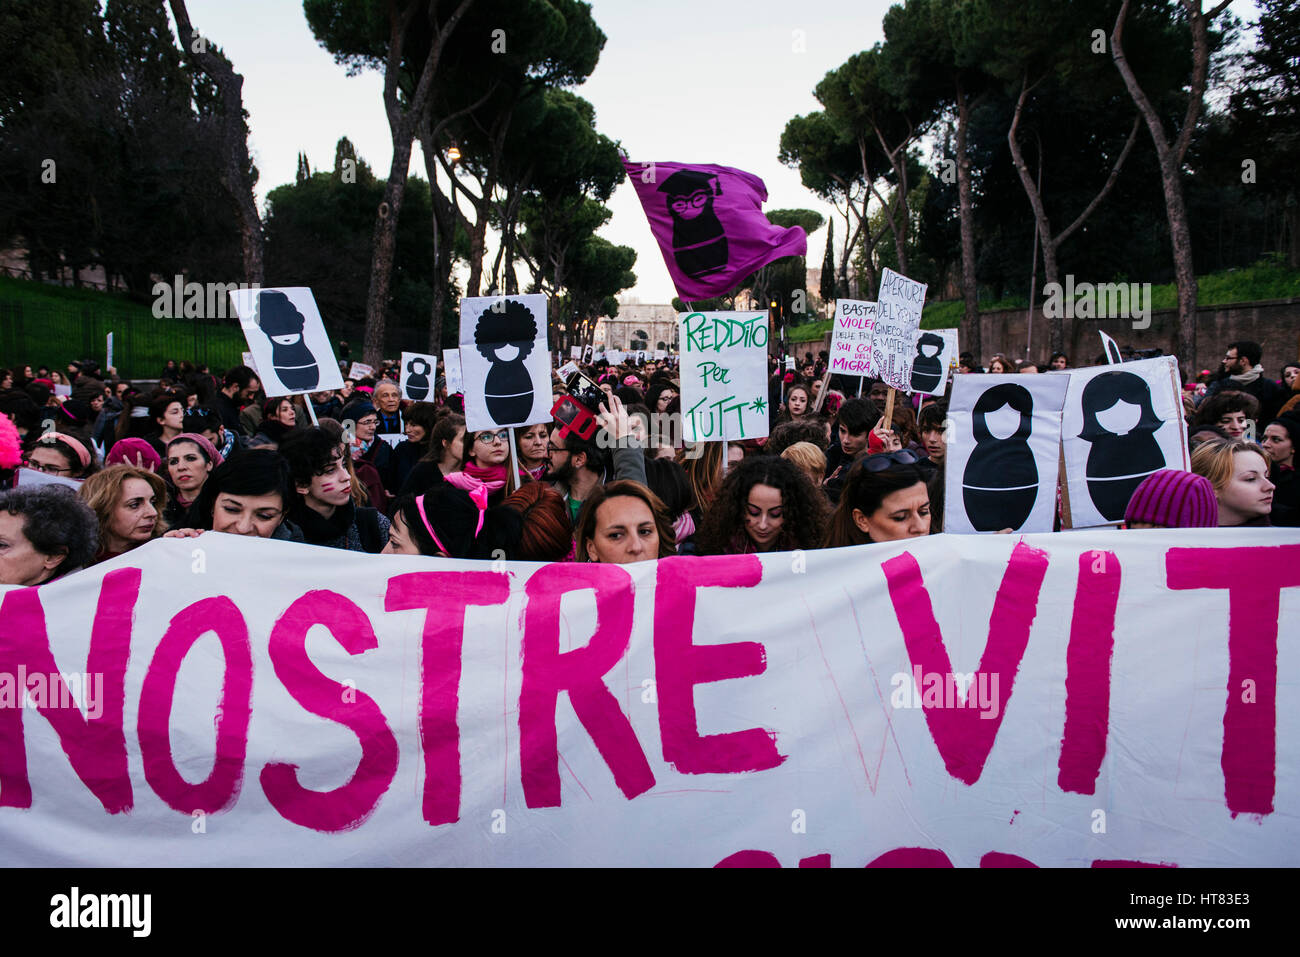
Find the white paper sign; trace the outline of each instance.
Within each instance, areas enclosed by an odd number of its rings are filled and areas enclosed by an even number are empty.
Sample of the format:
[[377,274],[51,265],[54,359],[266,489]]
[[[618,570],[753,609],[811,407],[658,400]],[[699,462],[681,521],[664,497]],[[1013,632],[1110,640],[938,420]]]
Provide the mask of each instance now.
[[792,356],[787,356],[784,361],[784,366],[786,371],[794,371],[796,366],[796,359]]
[[443,351],[444,370],[448,395],[462,394],[464,390],[460,349],[447,349]]
[[921,316],[928,285],[910,279],[886,267],[882,271],[872,343],[871,374],[894,388],[905,392],[910,390],[912,360],[915,353],[916,330],[920,327]]
[[667,350],[654,350],[653,356],[656,361],[663,360],[667,358],[668,354]]
[[[870,375],[872,355],[872,337],[877,315],[877,303],[845,299],[836,300],[829,364],[830,372],[837,374],[864,376]],[[787,359],[787,369],[793,369],[795,360],[791,357]]]
[[578,363],[571,361],[557,369],[557,374],[561,379],[565,379],[569,376],[580,371]]
[[571,359],[576,360],[580,359],[582,356],[582,346],[571,346],[570,353]]
[[604,357],[610,365],[618,365],[622,363],[625,357],[623,352],[619,350],[608,350],[604,353]]
[[984,375],[956,375],[949,407],[951,423],[946,453],[944,530],[957,533],[994,532],[1009,528],[1015,532],[1047,532],[1054,528],[1062,410],[1069,381],[1065,376]]
[[394,448],[407,438],[403,433],[383,433],[376,436],[376,437],[386,442],[390,447]]
[[416,401],[432,401],[434,397],[434,380],[436,375],[437,359],[436,355],[410,352],[402,352],[400,363],[400,385],[402,398]]
[[228,293],[240,318],[241,327],[253,358],[249,365],[256,370],[264,391],[270,397],[308,393],[342,388],[343,382],[334,353],[310,289],[305,287],[288,287],[239,290]]
[[955,367],[959,355],[958,342],[958,328],[930,330],[917,329],[914,351],[910,391],[914,393],[942,396],[946,391],[951,370]]
[[72,387],[69,385],[55,383],[53,387],[53,394],[56,396],[64,397],[66,398],[71,396]]
[[769,435],[769,419],[767,376],[768,314],[764,312],[742,312],[721,311],[678,314],[679,340],[682,344],[680,381],[684,439],[689,442],[750,439]]
[[20,467],[15,474],[14,479],[15,486],[28,487],[47,485],[62,485],[77,489],[82,484],[82,480],[75,479],[68,477],[46,473],[39,470],[26,467]]
[[353,361],[349,369],[348,378],[355,381],[359,381],[368,377],[373,377],[374,371],[373,367],[361,362]]
[[[792,868],[816,853],[832,867],[925,863],[977,869],[986,860],[1085,869],[1106,862],[1179,867],[1137,874],[1177,875],[1199,867],[1297,867],[1300,858],[1300,588],[1293,587],[1300,530],[1279,527],[997,536],[941,535],[841,549],[616,564],[485,562],[357,553],[223,533],[155,541],[37,588],[0,586],[0,710],[5,805],[0,807],[0,867],[41,867],[411,867],[701,867],[758,861]],[[206,574],[190,573],[196,546],[206,555]],[[1201,914],[1254,913],[1215,905]]]
[[1135,362],[1071,370],[1062,421],[1063,447],[1072,527],[1081,528],[1121,522],[1131,494],[1146,476],[1159,469],[1189,470],[1190,463],[1176,356],[1164,356]]
[[544,294],[465,298],[461,300],[460,347],[467,427],[471,431],[507,426],[521,426],[551,421],[550,354],[547,343],[547,299]]

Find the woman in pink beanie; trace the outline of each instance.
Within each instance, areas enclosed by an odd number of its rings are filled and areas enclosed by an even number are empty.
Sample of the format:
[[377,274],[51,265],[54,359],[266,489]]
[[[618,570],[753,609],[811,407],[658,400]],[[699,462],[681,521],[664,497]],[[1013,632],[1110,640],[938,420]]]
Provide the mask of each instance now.
[[1219,526],[1219,509],[1214,487],[1210,480],[1194,473],[1180,470],[1163,469],[1152,473],[1137,486],[1125,511],[1125,525],[1131,529],[1162,528],[1210,528]]

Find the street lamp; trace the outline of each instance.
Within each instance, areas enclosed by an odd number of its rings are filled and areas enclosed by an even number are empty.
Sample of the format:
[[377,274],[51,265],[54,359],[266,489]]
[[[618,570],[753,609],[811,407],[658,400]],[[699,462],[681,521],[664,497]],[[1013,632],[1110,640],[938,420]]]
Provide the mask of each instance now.
[[458,147],[453,141],[447,152],[448,159],[454,166],[461,158],[461,152]]

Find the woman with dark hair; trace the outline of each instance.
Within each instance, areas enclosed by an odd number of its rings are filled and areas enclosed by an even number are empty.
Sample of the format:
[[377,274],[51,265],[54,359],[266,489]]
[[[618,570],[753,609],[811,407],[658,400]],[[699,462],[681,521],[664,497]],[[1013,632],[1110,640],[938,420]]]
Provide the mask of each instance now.
[[151,434],[144,436],[159,454],[160,459],[165,459],[167,443],[183,431],[183,417],[186,405],[184,396],[173,392],[168,392],[154,398],[149,404],[149,418],[152,424]]
[[673,526],[674,539],[678,554],[695,554],[694,539],[696,527],[691,511],[695,503],[687,474],[680,464],[668,459],[656,458],[646,460],[647,487],[663,502]]
[[539,481],[547,470],[549,462],[550,423],[538,423],[515,430],[517,461],[521,474],[526,473],[530,481]]
[[808,413],[811,406],[811,393],[805,385],[796,383],[787,388],[785,400],[777,421],[781,423],[796,421]]
[[440,417],[447,415],[431,402],[414,402],[403,413],[405,439],[392,449],[389,462],[389,474],[385,479],[385,484],[389,489],[400,490],[416,464],[429,453],[432,433]]
[[1218,392],[1206,399],[1198,409],[1196,420],[1197,425],[1208,425],[1220,427],[1234,440],[1242,439],[1254,425],[1260,410],[1259,401],[1254,396],[1244,392],[1232,390]]
[[481,487],[472,493],[443,482],[419,495],[404,495],[395,503],[388,541],[382,553],[485,560],[516,557],[522,533],[522,519],[515,509],[488,506],[486,493]]
[[204,436],[193,433],[181,433],[168,443],[164,462],[166,474],[170,482],[172,493],[163,514],[168,525],[175,528],[183,523],[185,514],[197,499],[211,472],[224,461],[223,457]]
[[639,482],[628,480],[619,480],[605,485],[597,485],[584,502],[575,529],[576,553],[579,561],[624,564],[667,557],[676,553],[671,521],[666,508],[654,493]]
[[824,547],[839,547],[927,536],[931,530],[930,497],[924,474],[916,467],[914,454],[907,450],[869,456],[856,464],[849,474],[836,509],[830,520]]
[[70,487],[51,485],[0,491],[0,585],[32,586],[46,583],[92,563],[98,546],[98,522],[95,514]]
[[1089,495],[1100,513],[1109,521],[1121,521],[1132,494],[1148,475],[1166,467],[1164,455],[1154,435],[1165,423],[1154,412],[1150,389],[1146,381],[1133,373],[1116,370],[1095,375],[1085,386],[1081,399],[1083,426],[1078,436],[1091,444],[1085,470]]
[[796,465],[784,459],[768,455],[760,455],[744,460],[728,472],[696,536],[696,547],[701,555],[746,553],[818,548],[824,536],[829,508],[824,497]]
[[1300,444],[1300,419],[1290,416],[1283,416],[1272,421],[1266,426],[1260,443],[1270,457],[1269,480],[1276,486],[1270,520],[1273,526],[1300,527],[1300,476],[1295,467],[1295,453]]
[[279,446],[279,452],[287,463],[297,496],[289,510],[289,519],[301,529],[305,543],[326,547],[375,553],[383,550],[388,538],[389,520],[374,508],[356,506],[353,501],[352,477],[347,467],[347,453],[342,443],[320,427],[311,427],[286,436]]
[[87,478],[78,490],[78,496],[96,515],[99,527],[99,551],[94,560],[98,563],[118,556],[162,535],[167,526],[161,515],[167,495],[163,479],[151,471],[126,465],[115,465]]
[[297,425],[297,417],[296,408],[290,395],[269,398],[263,405],[262,419],[258,431],[249,442],[249,448],[266,446],[275,447],[288,435],[294,431]]
[[1214,488],[1219,507],[1219,527],[1268,527],[1275,485],[1268,479],[1269,454],[1256,444],[1234,439],[1220,440],[1202,443],[1191,455],[1191,470],[1209,479]]
[[465,433],[462,442],[462,452],[463,460],[461,469],[446,476],[445,480],[468,492],[482,485],[487,489],[494,505],[499,504],[506,495],[523,485],[519,478],[530,479],[523,471],[508,488],[510,429],[498,428]]
[[455,413],[446,413],[435,422],[428,440],[428,452],[411,468],[398,493],[403,496],[421,493],[443,480],[445,476],[459,470],[462,463],[465,429],[465,416]]
[[81,480],[98,471],[98,465],[93,454],[82,441],[67,433],[49,432],[36,441],[31,447],[24,464],[28,467],[46,473]]
[[1069,358],[1064,352],[1055,352],[1051,354],[1049,361],[1049,371],[1059,371],[1069,369]]
[[555,562],[571,560],[574,552],[572,525],[564,497],[544,482],[529,482],[504,500],[503,506],[518,512],[522,525],[522,534],[513,558],[525,561]]
[[285,517],[294,495],[288,464],[276,449],[259,448],[238,454],[215,468],[205,483],[197,500],[186,515],[187,528],[168,534],[172,537],[193,536],[204,530],[255,537],[303,542],[302,532]]

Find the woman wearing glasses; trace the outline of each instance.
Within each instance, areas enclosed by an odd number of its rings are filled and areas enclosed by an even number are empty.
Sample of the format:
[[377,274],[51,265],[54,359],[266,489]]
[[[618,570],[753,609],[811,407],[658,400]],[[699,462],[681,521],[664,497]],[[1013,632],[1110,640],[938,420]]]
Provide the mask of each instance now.
[[820,548],[825,533],[828,509],[825,499],[798,467],[785,459],[768,455],[759,455],[742,461],[726,474],[696,536],[696,546],[700,555],[752,553]]
[[510,430],[505,428],[465,432],[462,446],[463,462],[462,469],[446,476],[447,482],[466,491],[471,491],[481,486],[487,489],[493,505],[499,504],[509,492],[514,491],[519,482],[507,489]]
[[79,480],[85,479],[99,470],[94,456],[81,441],[70,435],[51,431],[40,438],[31,449],[24,464],[28,468],[52,475]]
[[930,497],[924,475],[917,466],[918,458],[910,449],[868,456],[851,469],[832,517],[825,543],[825,547],[838,547],[927,536],[931,530]]

